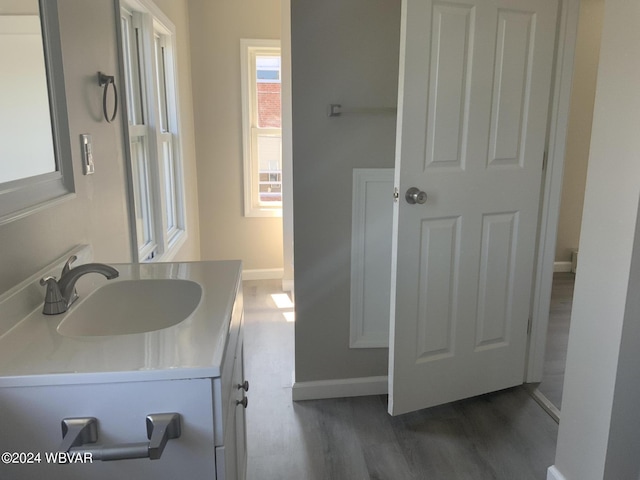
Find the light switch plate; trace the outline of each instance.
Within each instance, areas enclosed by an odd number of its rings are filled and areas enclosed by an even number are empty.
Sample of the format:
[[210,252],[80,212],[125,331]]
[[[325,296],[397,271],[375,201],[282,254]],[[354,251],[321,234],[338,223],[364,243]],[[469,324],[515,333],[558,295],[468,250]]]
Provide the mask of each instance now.
[[83,171],[84,175],[89,175],[94,173],[95,169],[93,160],[92,149],[92,139],[90,134],[80,134],[81,141],[82,157]]

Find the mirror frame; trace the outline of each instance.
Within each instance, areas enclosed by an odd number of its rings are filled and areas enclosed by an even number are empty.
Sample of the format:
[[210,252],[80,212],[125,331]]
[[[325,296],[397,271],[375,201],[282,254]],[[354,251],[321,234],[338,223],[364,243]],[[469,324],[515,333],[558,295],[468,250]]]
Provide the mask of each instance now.
[[57,171],[3,183],[0,184],[0,225],[23,217],[75,196],[75,191],[68,116],[65,89],[57,0],[39,0],[40,15],[51,118],[53,147]]

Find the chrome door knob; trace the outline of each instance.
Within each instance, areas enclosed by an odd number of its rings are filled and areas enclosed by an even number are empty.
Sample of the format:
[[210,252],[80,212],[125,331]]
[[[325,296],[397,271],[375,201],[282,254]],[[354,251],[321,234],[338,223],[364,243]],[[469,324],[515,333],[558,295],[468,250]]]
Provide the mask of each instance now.
[[406,191],[405,198],[408,204],[424,204],[427,200],[427,194],[423,191],[422,191],[415,187],[411,187]]

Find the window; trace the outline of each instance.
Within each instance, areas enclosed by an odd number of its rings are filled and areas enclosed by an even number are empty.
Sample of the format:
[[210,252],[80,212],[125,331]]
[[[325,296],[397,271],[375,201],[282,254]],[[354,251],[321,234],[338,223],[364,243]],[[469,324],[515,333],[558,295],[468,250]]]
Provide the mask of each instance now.
[[186,238],[182,173],[182,158],[179,143],[179,135],[175,73],[175,27],[149,0],[131,1],[122,2],[121,13],[121,38],[123,57],[128,126],[131,187],[135,213],[135,235],[138,261],[167,260]]
[[281,129],[281,69],[280,42],[271,40],[241,40],[243,130],[244,152],[244,188],[245,216],[282,216],[282,152]]

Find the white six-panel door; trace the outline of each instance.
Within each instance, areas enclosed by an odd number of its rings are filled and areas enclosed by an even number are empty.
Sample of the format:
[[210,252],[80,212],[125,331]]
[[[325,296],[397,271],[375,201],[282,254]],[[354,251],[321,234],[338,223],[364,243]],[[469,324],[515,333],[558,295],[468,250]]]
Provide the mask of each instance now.
[[[558,5],[556,0],[459,0],[453,1],[403,0],[398,123],[395,184],[400,196],[394,207],[394,223],[389,375],[389,413],[398,414],[513,386],[523,382],[540,193]],[[408,204],[404,193],[412,186],[428,194],[425,204]]]

